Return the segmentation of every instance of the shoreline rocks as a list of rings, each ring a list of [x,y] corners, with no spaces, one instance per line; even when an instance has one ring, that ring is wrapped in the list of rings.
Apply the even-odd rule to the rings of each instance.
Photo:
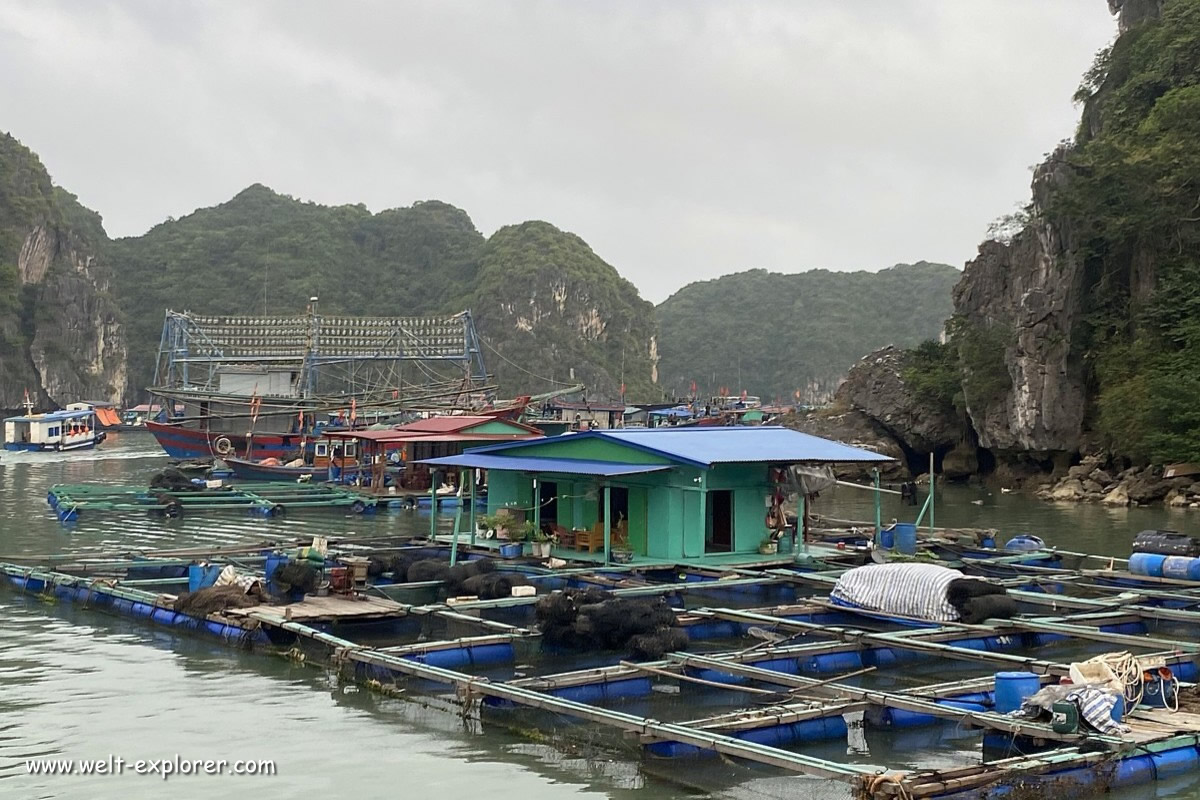
[[[1036,494],[1041,499],[1056,502],[1095,502],[1114,507],[1146,506],[1159,503],[1171,508],[1200,508],[1200,482],[1194,480],[1196,476],[1164,478],[1162,466],[1131,467],[1115,473],[1105,465],[1104,457],[1092,455],[1085,458],[1080,464],[1073,466],[1055,483],[1040,489]]]

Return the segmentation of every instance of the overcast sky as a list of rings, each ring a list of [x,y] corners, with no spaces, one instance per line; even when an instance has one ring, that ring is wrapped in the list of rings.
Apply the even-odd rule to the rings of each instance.
[[[1103,0],[804,0],[768,2],[442,0],[169,2],[0,0],[0,126],[39,153],[55,180],[103,215],[110,236],[137,235],[164,219],[221,202],[255,181],[300,198],[328,204],[363,203],[375,211],[435,198],[463,207],[486,236],[505,224],[540,218],[577,233],[656,303],[688,281],[756,267],[777,271],[873,269],[926,258],[960,266],[972,256],[990,221],[1028,199],[1029,168],[1074,128],[1079,113],[1070,99],[1083,71],[1116,31]]]

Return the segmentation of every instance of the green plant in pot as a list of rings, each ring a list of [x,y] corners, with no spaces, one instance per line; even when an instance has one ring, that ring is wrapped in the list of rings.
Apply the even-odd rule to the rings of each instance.
[[[537,527],[532,534],[532,550],[534,557],[541,558],[549,558],[551,554],[551,549],[553,541],[553,537],[546,530]]]
[[[623,518],[611,529],[610,538],[610,553],[613,563],[630,563],[633,558],[633,552],[629,545],[627,528]]]

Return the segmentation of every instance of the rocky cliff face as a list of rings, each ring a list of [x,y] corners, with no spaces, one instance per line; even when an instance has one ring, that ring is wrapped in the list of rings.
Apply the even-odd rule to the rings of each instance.
[[[639,297],[637,289],[594,253],[582,239],[544,222],[528,222],[496,231],[483,250],[475,303],[480,331],[497,345],[498,353],[487,353],[489,363],[504,386],[544,392],[548,382],[585,384],[593,396],[616,397],[623,382],[629,395],[641,398],[657,396],[657,345],[653,306]]]
[[[963,383],[967,410],[982,447],[1005,451],[1072,451],[1079,447],[1087,401],[1083,364],[1072,356],[1072,337],[1083,310],[1083,266],[1073,253],[1071,232],[1053,221],[1048,212],[1049,197],[1057,184],[1069,179],[1059,150],[1034,171],[1029,223],[1009,242],[989,241],[980,246],[979,255],[967,265],[953,293],[955,311],[962,333],[980,342],[980,348],[1002,348],[1002,362],[1008,380],[971,381],[970,367]]]
[[[853,366],[837,392],[835,402],[838,406],[850,408],[865,414],[877,423],[911,455],[920,458],[934,452],[938,457],[955,446],[963,436],[963,423],[952,412],[933,406],[915,394],[904,380],[905,351],[893,346],[888,346],[867,355]]]
[[[101,253],[106,240],[99,216],[81,206],[72,195],[55,187],[37,157],[11,136],[0,135],[0,378],[0,408],[15,409],[21,404],[25,389],[42,408],[85,399],[119,401],[126,381],[126,348],[119,313],[109,294],[109,271]]]

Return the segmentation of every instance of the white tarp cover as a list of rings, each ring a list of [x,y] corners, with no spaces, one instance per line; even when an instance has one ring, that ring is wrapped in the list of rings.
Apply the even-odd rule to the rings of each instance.
[[[960,571],[931,564],[871,564],[849,570],[839,577],[831,594],[831,598],[856,606],[885,613],[934,621],[956,621],[959,617],[957,611],[947,602],[946,591],[950,581],[964,577]]]

